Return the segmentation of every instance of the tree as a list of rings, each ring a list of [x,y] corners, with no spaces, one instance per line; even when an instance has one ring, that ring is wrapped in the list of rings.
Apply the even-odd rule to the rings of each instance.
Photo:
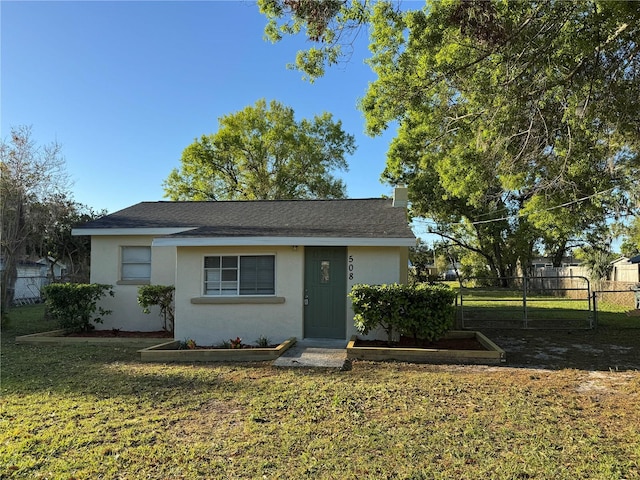
[[[32,234],[27,243],[27,254],[39,257],[47,257],[52,259],[50,277],[54,277],[54,267],[57,262],[63,263],[67,266],[65,280],[82,283],[89,282],[90,270],[90,256],[91,242],[89,236],[72,236],[72,229],[76,226],[96,219],[106,214],[105,210],[97,212],[89,207],[75,201],[66,195],[56,195],[47,199],[46,203],[37,203],[31,206],[32,210],[39,209],[48,221],[43,222],[41,230]]]
[[[355,152],[354,136],[344,133],[340,121],[334,122],[330,114],[324,113],[309,120],[296,121],[292,109],[272,100],[268,106],[265,100],[260,100],[254,105],[219,119],[219,130],[214,134],[204,135],[186,148],[182,154],[180,170],[174,169],[164,183],[165,195],[173,200],[246,200],[269,199],[324,198],[340,198],[345,196],[345,184],[333,176],[332,171],[348,169],[344,156]]]
[[[640,253],[640,217],[635,217],[624,229],[623,239],[620,248],[622,254],[628,257],[632,257]]]
[[[418,283],[427,282],[434,279],[435,275],[432,271],[435,267],[435,251],[423,241],[419,239],[417,245],[409,248],[409,258],[412,268],[410,271],[410,276],[412,281]]]
[[[326,67],[336,64],[349,56],[352,49],[351,40],[368,21],[370,16],[370,9],[365,0],[361,1],[355,0],[349,4],[344,0],[258,0],[259,10],[269,19],[265,31],[265,36],[273,42],[280,41],[286,35],[294,35],[304,30],[306,37],[315,44],[307,50],[299,51],[295,60],[295,64],[290,66],[303,72],[305,77],[311,82],[324,75]]]
[[[584,245],[586,246],[575,249],[575,257],[580,260],[583,265],[586,266],[589,271],[591,281],[594,282],[594,290],[602,290],[602,281],[606,281],[613,268],[612,261],[617,257],[610,252],[607,245],[600,245],[596,246],[588,245]]]
[[[635,103],[640,93],[640,11],[633,2],[539,2],[433,1],[420,10],[400,10],[391,2],[343,4],[329,19],[304,14],[304,2],[283,1],[266,1],[271,31],[280,19],[279,34],[296,32],[295,25],[315,29],[321,46],[312,63],[298,62],[310,75],[323,72],[317,65],[330,65],[341,52],[334,33],[355,23],[370,25],[372,57],[367,61],[377,75],[360,104],[369,134],[378,135],[393,122],[398,122],[398,135],[391,144],[383,179],[392,184],[408,184],[413,215],[434,220],[434,230],[454,243],[482,256],[495,276],[512,276],[518,265],[527,263],[537,245],[558,257],[621,213],[633,210],[631,199],[637,190],[640,138],[637,127],[640,115]]]
[[[9,140],[0,142],[0,214],[2,225],[2,234],[0,244],[3,264],[1,306],[3,311],[13,304],[17,274],[17,264],[26,254],[29,243],[33,236],[42,231],[51,219],[49,212],[39,206],[45,204],[53,197],[67,195],[68,180],[61,154],[61,146],[54,142],[39,147],[31,138],[31,128],[23,126],[11,129]]]

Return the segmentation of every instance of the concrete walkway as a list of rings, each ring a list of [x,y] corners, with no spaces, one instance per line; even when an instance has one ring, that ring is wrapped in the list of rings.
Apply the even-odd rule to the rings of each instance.
[[[346,348],[347,340],[325,339],[304,339],[298,341],[293,347],[289,348],[286,352],[273,362],[273,365],[277,367],[305,367],[330,368],[342,370],[348,370],[350,365],[347,359]]]

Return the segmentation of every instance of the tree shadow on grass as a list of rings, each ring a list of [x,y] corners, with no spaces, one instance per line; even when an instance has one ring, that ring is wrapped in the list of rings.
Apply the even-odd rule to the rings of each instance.
[[[198,365],[198,369],[190,364],[152,364],[139,362],[136,348],[125,347],[77,345],[60,346],[56,345],[45,346],[15,345],[2,341],[2,391],[29,393],[45,392],[58,393],[76,393],[101,397],[121,396],[156,397],[163,392],[178,391],[186,393],[206,391],[230,394],[248,386],[241,375],[234,378],[222,374],[219,366],[208,364]]]

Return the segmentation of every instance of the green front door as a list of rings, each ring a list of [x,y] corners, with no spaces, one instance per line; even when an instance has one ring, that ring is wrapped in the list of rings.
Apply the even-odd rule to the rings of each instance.
[[[304,337],[309,338],[335,338],[344,339],[346,334],[346,247],[305,247],[304,324]]]

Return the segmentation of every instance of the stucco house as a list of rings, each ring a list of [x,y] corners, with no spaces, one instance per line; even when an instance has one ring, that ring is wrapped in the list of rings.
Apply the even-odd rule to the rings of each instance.
[[[137,289],[142,284],[175,285],[175,339],[192,339],[203,346],[239,337],[249,344],[262,335],[272,341],[281,341],[292,336],[299,338],[347,338],[354,333],[353,314],[347,294],[355,283],[381,284],[408,281],[408,247],[415,245],[416,239],[409,226],[406,213],[407,189],[397,188],[392,199],[360,199],[196,202],[143,202],[77,227],[73,235],[91,235],[91,282],[114,285],[115,297],[104,299],[103,306],[113,311],[98,328],[147,331],[160,330],[162,323],[159,315],[144,315],[137,303]]]

